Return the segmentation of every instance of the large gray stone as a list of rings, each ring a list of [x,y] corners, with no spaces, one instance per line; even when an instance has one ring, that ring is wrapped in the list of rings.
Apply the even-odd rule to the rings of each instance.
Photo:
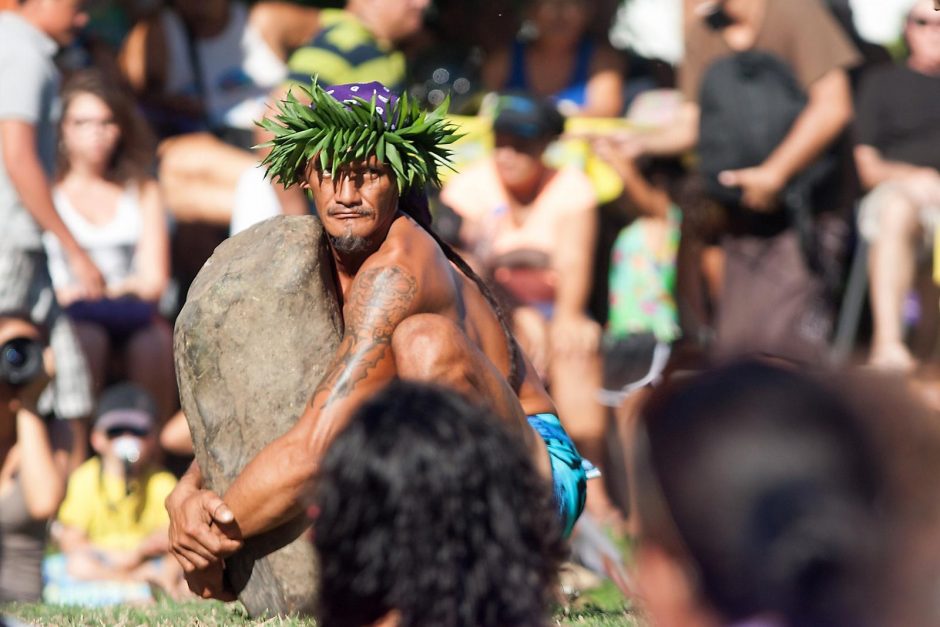
[[[312,217],[278,217],[257,225],[220,244],[197,276],[175,326],[175,353],[182,406],[192,431],[195,454],[210,489],[222,494],[241,470],[262,448],[294,424],[323,375],[339,343],[341,324],[328,250],[319,221]],[[308,613],[313,609],[318,581],[314,553],[302,534],[308,525],[302,516],[247,542],[244,549],[227,561],[227,575],[252,616],[268,613]]]

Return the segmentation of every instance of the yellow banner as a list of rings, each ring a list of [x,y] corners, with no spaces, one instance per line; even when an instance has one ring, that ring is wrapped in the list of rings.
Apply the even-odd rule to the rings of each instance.
[[[600,203],[610,202],[622,193],[623,187],[619,176],[608,164],[593,154],[588,141],[574,137],[567,137],[551,144],[545,154],[545,161],[554,167],[573,166],[585,172],[592,181]],[[459,172],[466,166],[488,155],[493,150],[494,140],[491,118],[479,116],[448,116],[465,136],[452,145],[455,168]],[[624,118],[570,118],[566,121],[565,134],[570,136],[615,133],[630,130],[638,130],[636,126]],[[444,180],[453,175],[451,171],[441,172]]]

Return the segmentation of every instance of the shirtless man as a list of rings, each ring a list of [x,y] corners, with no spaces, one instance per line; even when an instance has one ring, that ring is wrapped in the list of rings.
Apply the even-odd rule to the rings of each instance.
[[[437,165],[446,161],[454,130],[442,118],[443,110],[424,115],[411,108],[403,120],[396,113],[405,105],[378,83],[312,89],[313,107],[282,101],[280,115],[265,123],[277,136],[266,162],[269,173],[288,186],[297,182],[311,192],[330,243],[345,329],[339,348],[327,372],[295,426],[264,449],[245,468],[222,498],[202,488],[202,476],[195,462],[167,500],[172,550],[185,569],[190,587],[202,597],[231,597],[222,587],[222,559],[240,548],[242,539],[266,531],[298,514],[326,449],[359,404],[397,377],[445,385],[489,404],[530,451],[539,469],[551,477],[565,533],[569,533],[585,502],[585,472],[581,459],[557,418],[554,405],[515,342],[490,293],[460,258],[429,231],[430,216],[421,191],[426,183],[438,184]],[[332,142],[333,131],[357,136],[376,128],[368,141]],[[374,99],[376,106],[369,118],[356,117],[357,108],[369,108],[354,98]]]

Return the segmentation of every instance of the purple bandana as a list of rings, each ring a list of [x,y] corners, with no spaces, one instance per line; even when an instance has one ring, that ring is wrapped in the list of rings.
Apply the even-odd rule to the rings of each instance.
[[[326,93],[339,102],[345,104],[357,104],[356,98],[360,98],[368,102],[375,96],[376,102],[376,111],[382,119],[388,122],[388,111],[395,107],[399,98],[377,80],[369,83],[355,83],[335,85],[325,89]],[[390,127],[394,129],[394,125]]]

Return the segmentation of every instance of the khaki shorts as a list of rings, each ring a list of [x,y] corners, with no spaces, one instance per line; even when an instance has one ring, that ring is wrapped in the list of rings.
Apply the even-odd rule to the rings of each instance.
[[[882,212],[890,206],[891,197],[896,194],[905,194],[901,183],[889,181],[877,186],[864,197],[860,204],[858,218],[858,226],[860,234],[869,243],[876,239],[881,228],[882,220]],[[935,231],[940,224],[940,206],[925,205],[919,208],[920,223],[923,228],[924,244],[925,248],[931,248]]]

